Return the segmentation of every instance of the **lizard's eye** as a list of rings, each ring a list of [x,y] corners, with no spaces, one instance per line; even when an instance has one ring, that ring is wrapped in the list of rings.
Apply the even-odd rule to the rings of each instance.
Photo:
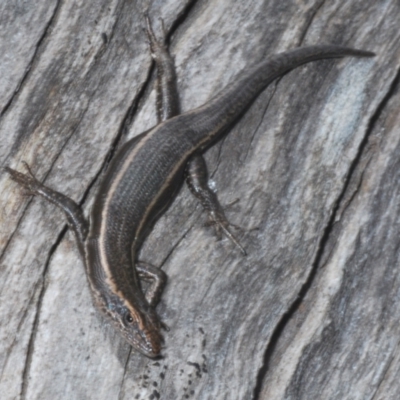
[[[127,324],[131,324],[133,321],[133,319],[130,313],[128,312],[126,312],[124,316],[124,319]]]

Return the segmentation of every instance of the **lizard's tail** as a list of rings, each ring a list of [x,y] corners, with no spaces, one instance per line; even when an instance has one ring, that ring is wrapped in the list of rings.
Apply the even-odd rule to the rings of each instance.
[[[346,56],[363,57],[374,57],[373,52],[332,45],[317,45],[293,50],[275,55],[249,69],[239,74],[235,81],[225,88],[206,104],[179,117],[184,124],[187,117],[192,129],[190,135],[197,149],[204,149],[219,140],[226,129],[230,127],[255,99],[272,81],[300,65],[316,60],[332,58],[341,58]]]

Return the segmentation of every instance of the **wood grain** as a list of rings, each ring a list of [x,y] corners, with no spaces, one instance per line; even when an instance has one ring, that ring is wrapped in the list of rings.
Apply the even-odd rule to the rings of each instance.
[[[39,0],[33,4],[7,0],[0,5],[0,99],[0,163],[22,170],[22,160],[31,166],[38,178],[81,203],[87,213],[109,159],[121,144],[155,124],[154,70],[143,30],[143,12],[148,10],[157,30],[161,16],[170,32],[171,50],[175,58],[183,111],[200,106],[244,69],[271,54],[306,45],[330,43],[376,51],[375,59],[324,60],[296,69],[268,87],[228,135],[205,155],[222,205],[238,201],[226,210],[231,221],[244,228],[238,234],[249,255],[245,258],[228,240],[216,241],[212,229],[203,226],[206,218],[186,187],[158,223],[143,247],[140,258],[164,269],[170,277],[158,311],[169,326],[163,360],[148,360],[131,349],[94,311],[73,235],[66,229],[63,215],[51,205],[28,196],[4,173],[0,174],[0,398],[10,399],[398,399],[400,283],[399,272],[400,205],[399,30],[400,4],[395,0],[272,1],[111,1],[83,2]]]

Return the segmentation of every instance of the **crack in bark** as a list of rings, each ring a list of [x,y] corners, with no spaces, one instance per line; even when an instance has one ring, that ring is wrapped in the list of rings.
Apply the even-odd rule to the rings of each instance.
[[[18,342],[18,337],[16,334],[11,344],[7,349],[5,358],[0,372],[0,376],[3,377],[4,370],[6,369],[8,362],[10,356],[14,347],[15,343]],[[17,332],[20,332],[22,326],[28,314],[29,308],[30,307],[26,307],[20,320],[17,327]],[[36,287],[32,295],[29,300],[27,304],[31,304],[36,293]]]
[[[225,140],[226,142],[227,135],[226,135],[213,147],[215,147],[217,152],[216,157],[212,171],[210,172],[208,164],[207,167],[209,179],[214,179],[214,177],[218,170],[221,162],[221,157],[224,146]],[[207,152],[207,151],[203,154],[202,152],[203,158]]]
[[[122,14],[121,10],[123,7],[124,2],[122,1],[122,5],[121,6],[121,0],[116,8],[117,10],[119,7],[119,10],[116,17],[114,22],[108,35],[107,35],[106,31],[101,34],[103,43],[100,47],[97,53],[93,56],[93,60],[94,60],[93,66],[97,64],[96,63],[103,55],[106,51],[111,41],[114,36],[115,31],[119,21]],[[88,74],[89,74],[92,67],[90,68],[89,69]]]
[[[385,369],[379,382],[376,387],[376,389],[374,393],[371,398],[371,400],[375,400],[377,395],[379,394],[380,387],[381,387],[385,380],[386,375],[390,368],[394,362],[396,358],[394,355],[393,355],[390,360]],[[396,348],[398,348],[400,341],[397,344]]]
[[[380,380],[376,387],[376,389],[373,394],[371,398],[371,400],[375,400],[377,395],[379,394],[379,391],[381,387],[385,380],[387,374],[396,359],[397,358],[393,355],[394,356],[390,357],[390,360],[384,369],[384,372],[383,372]],[[398,346],[400,342],[398,342],[395,348],[395,352],[397,348],[398,350]]]
[[[124,367],[124,371],[122,377],[119,389],[119,393],[118,393],[117,397],[119,400],[123,399],[123,393],[122,391],[125,380],[126,375],[130,358],[132,351],[132,346],[130,346],[126,360]]]
[[[187,230],[182,233],[180,237],[176,242],[170,249],[164,258],[161,262],[159,266],[160,270],[162,268],[174,251],[180,244],[186,236],[194,227],[194,226],[200,218],[201,217],[197,217],[193,224],[188,227]]]
[[[250,140],[248,144],[247,148],[242,164],[244,164],[246,160],[249,153],[250,148],[253,142],[258,130],[262,123],[267,112],[272,99],[276,92],[279,83],[283,77],[282,75],[281,77],[277,78],[275,82],[271,83],[266,89],[265,87],[264,92],[274,84],[274,88],[272,93],[268,100],[266,105],[264,106],[264,110],[262,115],[256,128],[252,130],[253,134],[250,136]],[[218,148],[217,159],[213,171],[209,173],[210,178],[214,178],[214,176],[218,170],[219,166],[221,162],[221,157],[225,141],[229,133],[229,132],[219,141]],[[232,129],[239,124],[241,120],[243,120],[244,114],[237,120],[237,122],[232,125]],[[251,104],[249,108],[251,108],[260,96],[258,96],[256,100]]]
[[[288,310],[284,313],[273,331],[265,352],[263,364],[259,370],[254,389],[252,399],[256,400],[260,399],[262,384],[269,369],[272,356],[279,340],[288,322],[292,319],[310,288],[321,265],[324,253],[330,239],[335,224],[337,213],[343,209],[341,205],[346,196],[349,185],[360,163],[361,158],[368,147],[368,140],[375,127],[375,126],[387,104],[395,92],[400,82],[400,70],[398,70],[386,94],[378,105],[371,117],[355,157],[351,164],[341,192],[338,197],[333,207],[331,215],[327,224],[324,229],[317,252],[308,277],[299,292],[293,303],[289,306]]]
[[[140,104],[144,99],[148,88],[152,80],[152,75],[154,68],[154,64],[153,62],[148,71],[147,76],[137,94],[134,98],[131,104],[128,108],[121,122],[116,135],[112,143],[111,144],[110,149],[104,160],[102,165],[99,169],[99,173],[96,175],[95,180],[99,177],[102,172],[106,170],[108,166],[118,149],[124,136],[126,135],[133,121]]]
[[[30,204],[33,201],[33,197],[31,200],[30,199],[22,212],[21,216],[18,220],[16,226],[14,230],[7,239],[7,240],[0,254],[0,262],[1,262],[15,234],[18,230],[22,222],[24,216]],[[0,291],[1,293],[1,289]]]
[[[253,133],[250,138],[245,155],[243,163],[244,162],[245,162],[249,154],[250,149],[255,138],[263,122],[272,100],[277,91],[278,85],[282,78],[281,76],[274,84],[274,88],[267,102],[267,103],[264,107],[264,109],[259,121],[259,122],[253,131]]]
[[[42,35],[39,39],[35,47],[35,50],[31,59],[28,64],[22,77],[16,87],[13,94],[2,110],[0,112],[0,120],[9,109],[19,94],[23,86],[27,81],[39,56],[40,51],[43,44],[48,35],[49,32],[54,24],[57,17],[61,8],[62,0],[58,0],[54,10],[53,14],[50,18],[48,23],[45,28]]]
[[[21,399],[25,399],[26,397],[28,386],[28,379],[32,361],[34,349],[35,341],[38,331],[39,322],[43,300],[46,289],[45,281],[51,259],[65,235],[67,231],[67,227],[66,225],[60,233],[56,241],[53,245],[48,254],[42,274],[42,285],[39,296],[36,306],[36,311],[28,344],[24,368],[22,374],[21,392],[20,393]]]
[[[167,40],[171,40],[169,39],[175,34],[178,29],[188,17],[197,3],[197,0],[189,0],[182,10],[179,13],[174,21],[171,25],[170,29],[167,36]]]
[[[299,46],[301,46],[312,24],[317,14],[322,7],[325,3],[325,2],[326,1],[322,0],[320,4],[318,5],[317,6],[312,14],[309,19],[305,27],[303,32],[299,37]]]

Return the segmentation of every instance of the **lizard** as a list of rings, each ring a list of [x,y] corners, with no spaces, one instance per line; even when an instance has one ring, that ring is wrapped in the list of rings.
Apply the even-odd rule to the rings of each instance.
[[[167,44],[167,36],[163,28],[163,39],[156,38],[149,18],[146,14],[145,19],[150,51],[157,67],[157,105],[158,125],[126,142],[115,154],[102,180],[91,211],[90,222],[86,219],[80,206],[68,197],[46,186],[36,179],[26,163],[27,174],[23,174],[9,167],[5,168],[13,180],[27,189],[30,194],[41,196],[63,210],[69,225],[75,234],[79,250],[84,261],[86,274],[94,304],[116,328],[131,346],[151,359],[160,356],[163,345],[162,327],[167,329],[155,310],[168,277],[162,270],[137,259],[140,248],[155,223],[172,202],[185,180],[193,194],[199,199],[219,234],[223,231],[244,255],[245,250],[230,230],[230,225],[215,194],[208,185],[208,172],[202,153],[221,139],[264,89],[274,80],[300,65],[322,59],[350,56],[361,57],[372,57],[375,53],[334,45],[318,45],[300,48],[274,55],[242,71],[231,83],[203,105],[181,115],[174,63]],[[141,280],[149,283],[148,289],[143,292]]]

